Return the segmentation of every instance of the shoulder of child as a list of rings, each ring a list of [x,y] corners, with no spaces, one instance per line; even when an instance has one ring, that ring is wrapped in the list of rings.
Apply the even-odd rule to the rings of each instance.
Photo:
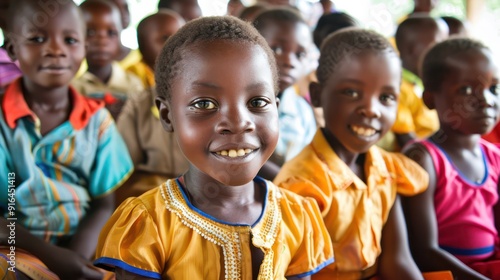
[[[389,152],[379,149],[387,165],[388,170],[393,178],[396,182],[397,192],[404,195],[412,195],[420,193],[426,190],[428,186],[429,180],[428,172],[425,167],[418,162],[415,158],[428,156],[428,155],[423,146],[417,143],[412,143],[407,148],[406,154]]]

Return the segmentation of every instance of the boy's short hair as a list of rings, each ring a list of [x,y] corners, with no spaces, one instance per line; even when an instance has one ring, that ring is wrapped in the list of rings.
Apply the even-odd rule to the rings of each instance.
[[[50,10],[51,9],[61,12],[60,5],[69,5],[75,8],[78,12],[80,18],[74,20],[80,20],[85,34],[86,30],[86,26],[83,15],[77,4],[72,0],[32,1],[34,0],[18,0],[14,1],[10,0],[9,3],[10,3],[7,14],[6,21],[6,25],[7,33],[10,33],[14,24],[16,24],[16,20],[23,18],[30,20],[36,25],[39,21],[39,24],[43,24],[43,17],[53,17],[55,13]],[[37,10],[41,13],[32,15],[26,15],[20,16],[20,12],[27,6],[37,7]],[[8,35],[16,35],[14,34],[5,34]]]
[[[156,62],[155,78],[157,91],[158,95],[168,98],[170,98],[171,85],[174,78],[180,74],[180,63],[184,55],[189,55],[184,52],[189,47],[200,42],[211,42],[220,40],[257,45],[261,47],[267,56],[273,77],[274,87],[276,94],[278,91],[278,73],[274,55],[272,51],[265,40],[251,24],[243,21],[235,17],[227,16],[215,16],[211,17],[204,17],[190,21],[185,25],[174,35],[167,40]]]
[[[263,30],[270,22],[278,21],[282,22],[301,23],[307,24],[300,13],[296,9],[289,7],[282,7],[278,8],[273,8],[265,10],[262,12],[254,19],[253,24],[259,32]]]
[[[320,52],[319,65],[317,69],[317,77],[320,84],[325,84],[330,77],[334,73],[341,62],[350,56],[364,52],[381,53],[391,53],[397,56],[396,52],[388,40],[383,36],[373,31],[354,27],[350,27],[333,33],[326,38],[323,43]]]
[[[406,19],[398,25],[395,36],[396,47],[400,50],[409,44],[413,44],[417,38],[414,34],[420,34],[428,32],[434,30],[439,30],[438,20],[441,21],[441,19],[437,19],[426,15],[414,15]]]
[[[121,30],[123,29],[122,25],[120,9],[119,8],[114,2],[103,0],[85,0],[79,6],[82,13],[90,13],[92,8],[106,9],[107,8],[113,15],[114,13],[114,19],[116,19],[119,21],[115,22],[117,30]]]
[[[323,41],[328,35],[343,28],[352,27],[358,25],[357,21],[350,15],[343,12],[336,12],[332,13],[326,14],[320,17],[314,30],[313,35],[313,39],[316,46],[320,48]]]
[[[479,41],[468,38],[450,38],[435,45],[426,53],[423,59],[421,74],[423,83],[426,90],[434,91],[439,90],[443,81],[453,68],[453,66],[450,62],[450,59],[454,57],[458,57],[464,53],[473,51],[488,50],[490,49]]]
[[[451,16],[442,16],[441,19],[445,21],[448,26],[450,35],[458,34],[461,32],[465,31],[465,26],[463,22],[459,19]]]
[[[148,33],[147,28],[151,26],[151,23],[155,21],[156,19],[161,17],[164,16],[170,16],[173,18],[177,18],[183,22],[181,23],[184,23],[184,19],[176,12],[170,9],[169,9],[164,8],[159,10],[159,11],[144,18],[140,21],[137,27],[137,33],[138,47],[140,51],[143,51],[145,46],[144,45],[145,41],[149,34]]]

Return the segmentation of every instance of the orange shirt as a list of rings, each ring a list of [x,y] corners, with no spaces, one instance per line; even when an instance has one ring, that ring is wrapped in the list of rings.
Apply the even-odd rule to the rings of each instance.
[[[380,243],[382,230],[397,194],[412,195],[422,192],[428,187],[428,175],[418,164],[401,154],[387,152],[375,146],[370,149],[366,156],[365,171],[367,175],[366,184],[359,178],[351,170],[334,152],[324,137],[322,131],[318,130],[312,142],[296,157],[285,164],[276,178],[274,182],[283,188],[288,189],[303,196],[315,198],[318,203],[333,244],[335,255],[335,263],[330,265],[312,277],[315,279],[359,279],[362,271],[373,266],[381,252],[381,247]]]

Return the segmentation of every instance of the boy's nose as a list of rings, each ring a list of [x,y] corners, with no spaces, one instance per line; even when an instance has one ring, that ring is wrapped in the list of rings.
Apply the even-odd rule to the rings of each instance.
[[[290,68],[296,68],[297,66],[297,58],[296,58],[294,53],[290,52],[285,52],[283,51],[277,58],[278,63],[285,67]]]
[[[255,124],[252,119],[246,107],[244,108],[235,107],[233,108],[229,108],[225,110],[221,110],[221,119],[216,128],[217,132],[221,134],[236,134],[246,132],[252,132],[255,128]]]
[[[358,109],[358,112],[366,117],[371,118],[379,118],[381,115],[381,111],[380,105],[376,98],[369,98],[371,99],[367,99]]]
[[[49,55],[56,56],[60,56],[65,55],[64,44],[58,40],[56,39],[51,39],[50,41],[49,39],[47,51]]]
[[[492,93],[489,88],[484,88],[486,89],[482,90],[478,97],[478,101],[480,105],[487,107],[492,107],[498,102],[499,96]]]

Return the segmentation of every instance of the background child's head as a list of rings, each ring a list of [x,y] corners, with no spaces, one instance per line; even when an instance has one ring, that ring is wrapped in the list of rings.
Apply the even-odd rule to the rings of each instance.
[[[462,21],[457,18],[449,16],[444,16],[442,17],[441,17],[446,23],[449,29],[449,36],[460,36],[464,37],[467,36],[467,31],[465,25]]]
[[[159,0],[158,5],[158,10],[165,8],[170,9],[180,14],[184,18],[186,22],[198,18],[202,16],[201,8],[196,0]]]
[[[137,28],[138,44],[144,62],[152,69],[154,69],[155,61],[164,45],[167,39],[177,32],[185,23],[184,19],[177,13],[168,9],[161,9],[160,11],[145,18],[140,22]]]
[[[446,23],[442,20],[423,15],[411,16],[405,20],[398,26],[395,37],[396,43],[404,68],[418,75],[418,67],[422,55],[430,46],[447,38],[448,34],[448,29]]]
[[[315,45],[320,48],[323,41],[328,35],[343,28],[350,27],[358,26],[357,21],[351,16],[345,13],[341,12],[334,12],[336,13],[331,13],[321,16],[317,23],[317,24],[313,33],[313,37]]]
[[[373,145],[391,128],[396,116],[401,75],[401,63],[395,51],[391,45],[383,36],[372,31],[354,28],[347,28],[333,33],[323,41],[317,72],[318,82],[310,85],[312,103],[316,106],[322,106],[325,113],[325,131],[329,134],[326,138],[335,139],[329,143],[336,148],[346,149],[351,152],[358,153],[364,153]]]
[[[87,0],[80,5],[87,27],[87,41],[88,45],[86,58],[89,67],[102,67],[109,66],[116,56],[120,48],[120,33],[122,29],[121,18],[120,12],[117,6],[110,1],[102,0]]]
[[[269,8],[265,3],[259,3],[254,5],[246,7],[242,10],[238,17],[243,20],[250,22],[253,22],[254,20],[260,13]]]
[[[206,17],[189,22],[167,41],[156,63],[155,77],[158,96],[156,103],[160,112],[160,118],[167,131],[175,131],[177,140],[181,149],[191,164],[190,172],[200,171],[204,174],[227,185],[242,185],[251,181],[273,152],[277,143],[278,136],[277,89],[277,70],[272,52],[265,41],[251,25],[234,17]]]
[[[68,85],[78,70],[85,55],[85,26],[79,8],[70,0],[49,0],[42,3],[29,0],[12,1],[8,12],[9,16],[7,22],[10,40],[7,48],[10,55],[14,60],[18,60],[21,69],[24,75],[25,84],[34,85],[45,89],[66,86]],[[54,7],[55,12],[49,14],[45,11],[47,6]]]
[[[295,10],[291,8],[275,8],[264,11],[258,15],[254,22],[255,27],[266,40],[269,45],[274,52],[280,75],[279,86],[279,91],[282,92],[286,89],[294,84],[301,76],[306,74],[303,69],[306,62],[307,51],[312,46],[312,37],[308,26],[300,14]]]
[[[122,29],[126,29],[129,26],[130,22],[130,14],[129,7],[127,1],[128,0],[111,0],[118,8],[120,12],[121,17]]]
[[[458,131],[462,134],[483,134],[491,130],[497,121],[499,109],[499,97],[500,89],[498,85],[498,69],[493,60],[491,51],[480,42],[466,38],[453,38],[442,42],[436,45],[427,52],[424,58],[422,66],[422,77],[425,90],[423,96],[425,104],[430,108],[437,110],[442,130],[446,132],[451,130]]]

